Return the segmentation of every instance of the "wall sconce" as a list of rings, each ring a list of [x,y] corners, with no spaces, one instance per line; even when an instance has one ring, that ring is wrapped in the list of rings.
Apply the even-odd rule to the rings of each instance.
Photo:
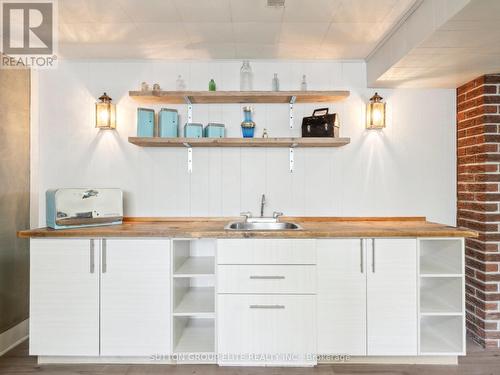
[[[116,108],[115,104],[111,103],[112,99],[105,93],[98,99],[101,101],[96,103],[96,128],[103,129],[116,129]]]
[[[367,121],[366,126],[367,129],[380,129],[385,128],[385,115],[386,103],[382,102],[382,97],[376,93],[370,98],[370,102],[367,106],[366,121]]]

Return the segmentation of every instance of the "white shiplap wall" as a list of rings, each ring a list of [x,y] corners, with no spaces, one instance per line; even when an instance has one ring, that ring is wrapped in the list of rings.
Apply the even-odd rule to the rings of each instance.
[[[365,62],[285,62],[253,61],[254,89],[270,89],[273,72],[278,72],[282,90],[298,89],[302,75],[307,74],[309,89],[347,89],[352,92],[348,100],[330,105],[332,110],[341,114],[341,135],[353,138],[350,146],[334,149],[297,149],[295,157],[295,173],[288,172],[288,149],[194,149],[193,174],[187,174],[185,149],[154,149],[140,148],[127,142],[127,137],[135,134],[137,104],[128,98],[128,90],[137,89],[141,81],[158,82],[165,89],[174,89],[177,75],[182,74],[190,90],[206,89],[210,78],[214,78],[220,90],[239,90],[239,61],[201,62],[60,62],[58,69],[39,72],[35,87],[39,95],[38,134],[35,140],[40,150],[33,163],[39,199],[39,225],[45,225],[45,189],[57,187],[121,187],[125,193],[125,211],[128,216],[204,216],[235,215],[246,209],[258,213],[260,195],[265,192],[268,200],[267,213],[277,209],[288,215],[345,216],[424,215],[434,221],[455,224],[455,90],[423,89],[378,90],[388,101],[388,127],[383,131],[365,131],[364,126],[365,103],[375,90],[366,88]],[[254,105],[258,137],[266,127],[271,136],[299,136],[302,117],[321,105],[295,105],[296,125],[292,131],[288,126],[288,105]],[[209,121],[226,123],[228,137],[240,136],[241,105],[194,105],[194,121],[205,123]],[[107,92],[118,105],[118,131],[99,131],[94,128],[94,103],[103,91]],[[187,106],[174,106],[180,111],[182,123],[186,120]]]

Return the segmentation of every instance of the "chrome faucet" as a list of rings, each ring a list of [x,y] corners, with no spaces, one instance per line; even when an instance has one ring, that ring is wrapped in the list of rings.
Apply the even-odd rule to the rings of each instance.
[[[264,217],[264,206],[266,203],[266,201],[265,194],[262,194],[261,201],[261,215],[259,216]]]

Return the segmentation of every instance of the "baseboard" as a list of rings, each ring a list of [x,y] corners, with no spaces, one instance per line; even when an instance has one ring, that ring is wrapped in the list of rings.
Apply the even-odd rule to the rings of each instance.
[[[29,334],[29,319],[27,319],[6,331],[0,334],[0,356],[4,355],[7,352],[27,339]]]
[[[176,362],[171,360],[156,360],[149,357],[112,357],[76,356],[37,356],[37,364],[171,364],[175,366]]]
[[[348,360],[338,361],[318,361],[318,364],[393,364],[411,364],[434,365],[458,365],[458,356],[445,356],[351,356]]]

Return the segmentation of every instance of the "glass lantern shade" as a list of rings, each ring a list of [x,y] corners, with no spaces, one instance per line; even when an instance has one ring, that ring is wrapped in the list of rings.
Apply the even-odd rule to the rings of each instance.
[[[382,98],[376,92],[375,95],[370,99],[370,103],[367,104],[366,122],[366,129],[380,129],[385,128],[385,123],[386,103],[382,102]]]
[[[98,99],[101,101],[96,103],[96,128],[103,129],[116,129],[116,108],[115,104],[111,103],[111,98],[105,93]]]

